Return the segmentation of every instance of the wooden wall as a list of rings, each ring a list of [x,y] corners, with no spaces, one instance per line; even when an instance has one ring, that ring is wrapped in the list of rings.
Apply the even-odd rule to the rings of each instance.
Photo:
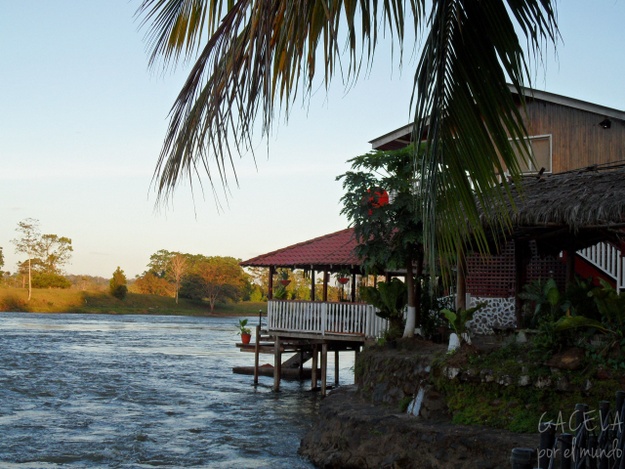
[[[556,173],[564,171],[586,167],[590,165],[625,161],[625,123],[611,117],[611,128],[607,129],[602,128],[599,124],[605,116],[560,105],[539,101],[528,101],[526,109],[526,123],[529,135],[552,135],[552,172]]]

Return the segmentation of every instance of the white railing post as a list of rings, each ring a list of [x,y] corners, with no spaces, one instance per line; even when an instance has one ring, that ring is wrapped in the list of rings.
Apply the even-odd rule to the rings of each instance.
[[[624,259],[619,248],[616,247],[609,243],[601,242],[590,247],[577,251],[579,255],[591,264],[614,279],[616,283],[616,289],[617,293],[625,288],[625,284],[623,276],[623,270],[625,267]]]

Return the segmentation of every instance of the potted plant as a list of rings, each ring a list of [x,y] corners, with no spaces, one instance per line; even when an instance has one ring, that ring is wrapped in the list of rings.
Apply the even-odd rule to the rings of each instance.
[[[241,342],[244,344],[249,344],[251,339],[251,330],[248,326],[247,328],[248,319],[240,319],[237,326],[241,337]]]
[[[285,269],[281,269],[278,273],[278,277],[281,284],[286,287],[291,281],[289,277],[288,271]]]
[[[337,273],[337,279],[340,284],[343,285],[347,284],[349,281],[349,275],[350,275],[348,270],[342,270]]]
[[[470,336],[467,327],[467,323],[472,320],[474,313],[486,306],[486,302],[481,302],[471,308],[454,311],[449,308],[445,308],[441,310],[442,315],[448,320],[450,326],[453,331],[450,335],[448,348],[448,352],[452,352],[458,348],[464,343],[470,344]]]

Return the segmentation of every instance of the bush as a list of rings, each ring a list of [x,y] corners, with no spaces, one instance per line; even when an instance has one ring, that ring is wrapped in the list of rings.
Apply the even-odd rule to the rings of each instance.
[[[115,297],[121,300],[125,299],[127,295],[128,291],[127,286],[125,285],[119,285],[112,289],[111,290],[111,294]]]
[[[32,280],[32,288],[57,288],[66,289],[71,287],[71,283],[68,279],[61,275],[53,273],[34,273]]]

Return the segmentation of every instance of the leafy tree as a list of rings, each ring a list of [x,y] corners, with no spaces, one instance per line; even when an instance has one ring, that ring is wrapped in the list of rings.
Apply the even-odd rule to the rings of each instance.
[[[208,301],[211,313],[214,309],[216,304],[227,300],[238,301],[241,297],[246,281],[246,276],[237,259],[230,257],[212,256],[214,257],[205,257],[202,261],[195,264],[192,271],[183,280],[180,292],[180,296],[188,298]]]
[[[166,276],[169,264],[174,253],[168,251],[163,249],[158,251],[150,256],[150,261],[148,264],[148,271],[153,273],[157,277],[163,278]]]
[[[133,286],[139,293],[163,296],[172,296],[172,285],[164,278],[162,278],[150,271],[137,278]]]
[[[21,237],[11,240],[15,246],[16,253],[26,254],[27,258],[28,292],[28,301],[30,301],[32,294],[32,261],[37,254],[37,248],[39,244],[40,237],[39,226],[39,220],[28,218],[19,222],[16,230]]]
[[[33,286],[38,287],[43,284],[46,288],[68,288],[69,282],[61,276],[61,267],[69,261],[73,250],[71,239],[53,234],[41,234],[39,228],[39,220],[28,218],[18,223],[17,231],[21,236],[13,241],[16,247],[16,252],[26,254],[27,258],[25,265],[20,264],[20,270],[27,271],[29,292],[27,297],[30,301]],[[33,272],[37,273],[37,281],[35,286],[33,280]]]
[[[423,256],[421,210],[420,199],[415,196],[415,181],[412,165],[414,151],[411,146],[400,150],[390,151],[373,151],[349,160],[352,170],[336,178],[342,180],[345,193],[341,200],[343,204],[342,214],[347,216],[354,228],[359,244],[356,250],[358,255],[363,261],[368,273],[382,273],[386,270],[406,269],[406,279],[408,294],[408,314],[404,336],[412,338],[416,325],[421,293],[420,282],[414,282],[414,267],[416,263],[416,276],[420,278],[423,268]],[[379,204],[379,194],[383,191],[391,195],[391,203]]]
[[[151,255],[147,271],[140,278],[140,285],[138,286],[142,292],[156,294],[169,295],[172,290],[177,304],[181,282],[184,275],[190,267],[195,261],[194,256],[177,252],[172,252],[162,249]],[[170,289],[165,287],[165,282],[172,284]],[[164,280],[158,283],[153,277]]]
[[[175,253],[170,259],[167,271],[174,284],[175,300],[176,304],[178,304],[179,294],[181,283],[183,276],[186,272],[189,264],[186,257],[179,253]]]
[[[2,269],[4,265],[4,257],[2,247],[0,247],[0,269]]]
[[[127,279],[122,269],[118,266],[109,282],[109,290],[111,295],[121,300],[125,299],[128,291],[127,284]]]
[[[37,262],[40,271],[49,274],[60,274],[62,266],[66,264],[69,260],[73,251],[71,238],[61,237],[55,234],[43,234],[38,241],[36,248],[38,257]]]
[[[263,135],[268,137],[279,108],[287,117],[300,91],[310,95],[319,75],[327,87],[337,71],[348,88],[358,79],[360,71],[372,65],[379,39],[390,37],[402,57],[407,29],[413,29],[417,42],[424,44],[415,71],[415,84],[410,102],[414,115],[414,135],[425,142],[425,153],[415,164],[419,169],[426,253],[432,267],[435,259],[435,237],[439,248],[454,254],[469,230],[482,235],[479,247],[486,248],[475,195],[482,206],[498,207],[510,197],[509,191],[489,191],[506,168],[517,181],[521,171],[514,149],[531,158],[526,147],[520,144],[528,135],[507,81],[522,98],[522,85],[531,82],[532,72],[520,39],[525,38],[530,58],[539,57],[545,44],[555,42],[559,37],[553,0],[409,0],[369,0],[324,2],[319,0],[286,1],[244,0],[233,2],[206,0],[189,3],[183,0],[143,0],[137,13],[149,27],[147,37],[152,49],[150,63],[155,65],[162,56],[164,65],[197,60],[172,108],[169,126],[155,172],[155,182],[160,197],[170,196],[182,178],[200,175],[199,168],[205,168],[210,183],[228,184],[228,166],[233,164],[233,156],[252,147],[256,119],[261,119]],[[493,209],[494,223],[506,224],[509,220],[503,210]]]

